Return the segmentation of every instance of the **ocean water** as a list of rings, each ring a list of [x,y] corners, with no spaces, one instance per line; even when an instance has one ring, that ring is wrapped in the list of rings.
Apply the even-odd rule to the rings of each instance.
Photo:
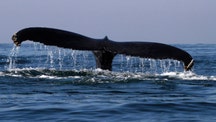
[[[12,44],[0,44],[0,121],[52,121],[71,121],[94,122],[98,121],[103,122],[115,121],[130,122],[147,122],[206,121],[216,121],[216,44],[211,45],[209,44],[176,44],[175,46],[185,50],[193,56],[195,63],[193,70],[188,72],[183,71],[183,63],[173,60],[161,60],[145,59],[120,55],[116,56],[113,62],[113,71],[105,71],[95,68],[95,62],[93,54],[87,51],[75,51],[68,49],[64,49],[42,45],[37,43],[24,43],[18,48]]]

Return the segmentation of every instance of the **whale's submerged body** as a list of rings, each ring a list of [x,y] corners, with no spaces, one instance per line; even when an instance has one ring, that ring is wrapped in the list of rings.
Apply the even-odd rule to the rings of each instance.
[[[185,70],[189,70],[193,67],[194,61],[190,54],[183,50],[169,45],[159,43],[151,42],[117,42],[109,40],[106,36],[104,39],[95,39],[91,38],[75,33],[67,31],[57,29],[49,28],[36,27],[32,27],[30,28],[26,28],[19,31],[15,34],[12,37],[12,39],[17,46],[20,46],[22,42],[28,40],[42,43],[46,45],[50,45],[77,50],[88,50],[92,51],[95,57],[97,68],[100,68],[106,70],[112,70],[112,61],[116,54],[122,54],[126,55],[142,57],[142,58],[165,59],[171,59],[178,60],[184,62],[184,68]]]

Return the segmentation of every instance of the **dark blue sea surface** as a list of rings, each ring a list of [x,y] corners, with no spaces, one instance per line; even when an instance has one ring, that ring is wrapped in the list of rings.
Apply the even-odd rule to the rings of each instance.
[[[116,56],[113,63],[113,71],[105,71],[95,68],[95,62],[93,54],[87,51],[76,51],[68,49],[46,46],[36,43],[24,43],[20,47],[16,47],[12,44],[0,44],[0,121],[80,121],[86,122],[105,121],[122,121],[126,122],[137,121],[141,122],[194,121],[216,121],[216,44],[180,44],[172,45],[188,51],[193,56],[195,63],[193,70],[188,72],[183,71],[183,63],[173,60],[161,60],[145,59],[120,55]]]

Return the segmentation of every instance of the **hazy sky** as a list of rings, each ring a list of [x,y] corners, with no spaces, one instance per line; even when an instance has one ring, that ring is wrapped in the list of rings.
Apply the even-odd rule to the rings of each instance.
[[[23,28],[36,26],[57,28],[74,32],[94,38],[103,38],[106,34],[111,40],[118,41],[151,41],[171,44],[176,43],[216,43],[216,0],[0,0],[0,43],[12,43],[11,38],[12,34]]]

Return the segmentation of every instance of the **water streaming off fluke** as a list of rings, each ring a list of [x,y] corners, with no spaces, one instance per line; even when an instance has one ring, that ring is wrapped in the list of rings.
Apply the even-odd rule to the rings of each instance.
[[[94,55],[89,51],[80,51],[68,49],[65,49],[51,46],[47,46],[37,43],[32,44],[34,45],[30,44],[29,43],[28,48],[33,50],[31,54],[30,52],[26,54],[25,49],[21,47],[21,48],[14,46],[8,58],[9,64],[8,70],[9,68],[9,70],[17,68],[45,68],[49,69],[66,70],[76,70],[91,69],[95,69],[95,65]],[[160,73],[173,71],[177,72],[178,71],[182,71],[182,67],[183,65],[180,61],[168,59],[160,60],[144,58],[134,57],[121,55],[117,55],[114,59],[112,64],[113,66],[113,71],[120,72],[129,72],[156,73]],[[23,60],[18,60],[21,59]],[[34,65],[31,64],[33,63]]]

